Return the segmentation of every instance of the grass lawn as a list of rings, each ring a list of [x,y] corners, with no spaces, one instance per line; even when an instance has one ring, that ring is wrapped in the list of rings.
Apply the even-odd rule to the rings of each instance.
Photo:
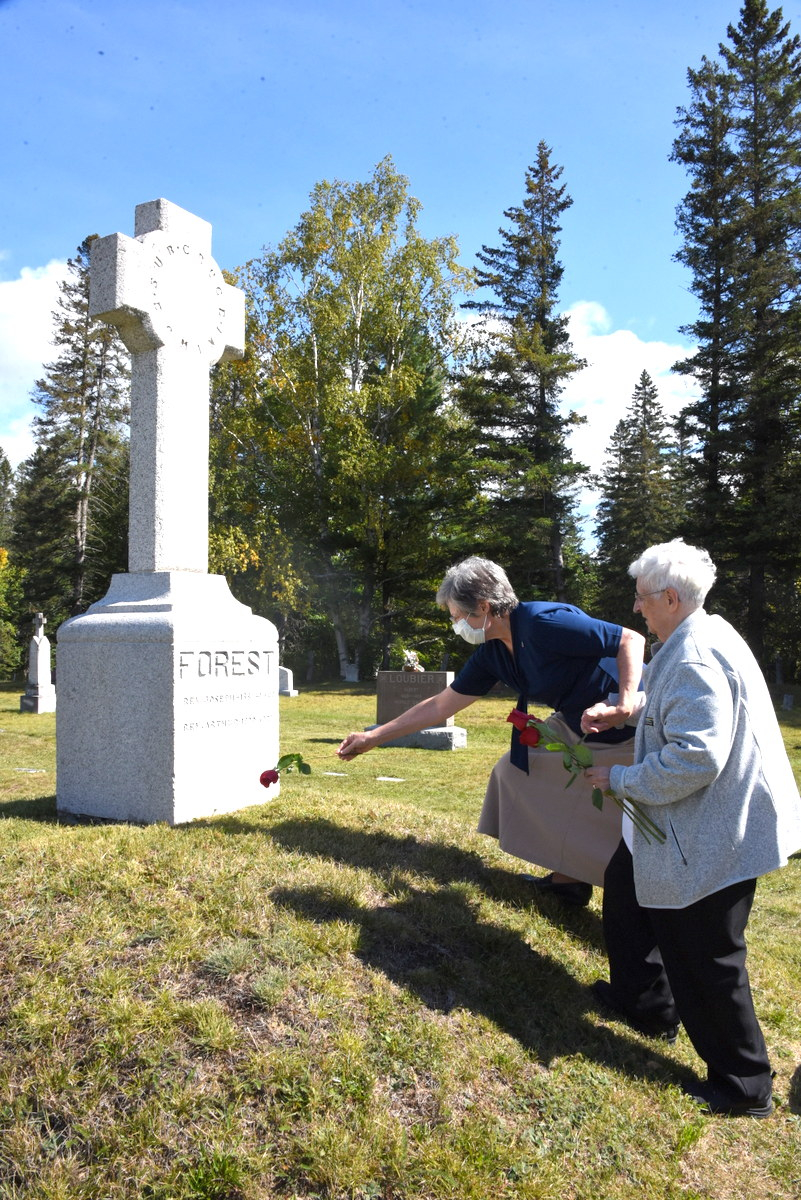
[[[0,693],[0,1200],[265,1200],[269,1198],[381,1200],[741,1200],[796,1200],[801,1194],[801,859],[760,882],[750,928],[750,967],[758,1009],[776,1070],[777,1111],[765,1122],[703,1117],[680,1091],[700,1066],[684,1034],[673,1048],[647,1040],[591,1010],[586,985],[606,973],[597,890],[588,910],[565,910],[548,897],[534,897],[519,875],[526,867],[474,832],[488,770],[508,743],[509,697],[480,701],[458,717],[468,730],[468,748],[454,752],[383,749],[343,766],[332,754],[343,734],[375,720],[374,688],[345,685],[309,690],[282,702],[282,752],[302,751],[314,773],[284,777],[280,794],[259,807],[179,828],[60,823],[55,812],[55,718],[18,713],[19,686]],[[781,713],[793,765],[801,769],[801,717]]]

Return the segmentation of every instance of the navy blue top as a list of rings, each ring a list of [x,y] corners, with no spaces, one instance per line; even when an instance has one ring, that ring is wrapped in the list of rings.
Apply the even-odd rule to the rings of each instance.
[[[529,701],[549,706],[561,714],[572,730],[581,735],[581,716],[584,710],[618,689],[617,655],[623,627],[592,618],[575,606],[554,602],[529,602],[520,604],[509,614],[514,655],[500,639],[491,639],[477,648],[451,684],[452,689],[462,695],[479,696],[487,694],[499,680],[519,693],[517,707],[526,712]],[[528,750],[519,744],[519,733],[512,731],[511,761],[523,770],[528,771]],[[593,740],[615,743],[631,739],[634,728],[625,727],[593,735]]]

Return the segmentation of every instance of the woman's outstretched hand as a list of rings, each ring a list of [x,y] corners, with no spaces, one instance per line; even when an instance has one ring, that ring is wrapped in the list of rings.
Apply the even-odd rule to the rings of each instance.
[[[352,759],[361,754],[365,753],[371,749],[374,744],[367,733],[350,732],[343,740],[336,752],[339,758],[345,761]]]

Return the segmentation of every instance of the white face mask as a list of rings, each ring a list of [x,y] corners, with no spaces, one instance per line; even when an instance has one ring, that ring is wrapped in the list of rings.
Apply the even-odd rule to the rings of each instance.
[[[453,631],[456,635],[461,636],[464,640],[473,645],[479,645],[485,643],[485,631],[488,615],[485,616],[484,625],[479,629],[473,628],[465,617],[461,618],[458,622],[452,624]]]

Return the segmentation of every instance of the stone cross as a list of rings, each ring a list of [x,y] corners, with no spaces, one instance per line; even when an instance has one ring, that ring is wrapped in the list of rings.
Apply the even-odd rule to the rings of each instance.
[[[33,623],[34,631],[29,646],[29,655],[26,691],[20,698],[20,710],[24,712],[43,713],[55,711],[56,703],[55,688],[52,683],[51,664],[51,650],[50,643],[44,632],[46,621],[43,613],[36,612]]]
[[[208,501],[209,369],[219,361],[244,356],[244,294],[226,283],[211,253],[211,224],[162,198],[136,206],[134,239],[118,233],[95,240],[91,252],[90,315],[116,325],[132,357],[129,530],[129,572],[208,571]]]

